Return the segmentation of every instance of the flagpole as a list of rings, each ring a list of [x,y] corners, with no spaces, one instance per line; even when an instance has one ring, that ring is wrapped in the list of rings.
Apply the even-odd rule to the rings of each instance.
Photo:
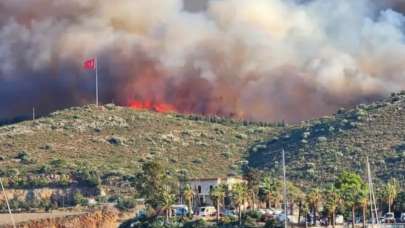
[[[99,104],[99,100],[98,102],[99,99],[98,96],[98,59],[96,56],[96,62],[95,60],[96,64],[95,62],[96,68],[96,106],[100,105]]]

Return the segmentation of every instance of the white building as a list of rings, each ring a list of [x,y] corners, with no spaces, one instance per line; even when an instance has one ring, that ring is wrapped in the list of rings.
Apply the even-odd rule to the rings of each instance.
[[[233,185],[237,183],[241,183],[245,181],[240,177],[230,177],[222,178],[216,177],[218,178],[206,178],[192,179],[187,182],[191,187],[194,191],[196,195],[195,196],[194,204],[199,206],[206,205],[213,205],[210,197],[210,193],[211,189],[218,185],[223,184],[227,185],[229,190],[231,190]]]

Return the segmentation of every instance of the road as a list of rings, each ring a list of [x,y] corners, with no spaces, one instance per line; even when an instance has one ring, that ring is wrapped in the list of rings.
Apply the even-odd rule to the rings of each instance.
[[[26,222],[28,221],[41,219],[62,217],[72,215],[79,215],[85,213],[83,212],[73,212],[53,211],[55,212],[47,213],[27,213],[13,214],[14,219],[16,223]],[[3,225],[11,225],[12,223],[9,214],[0,214],[0,226]]]

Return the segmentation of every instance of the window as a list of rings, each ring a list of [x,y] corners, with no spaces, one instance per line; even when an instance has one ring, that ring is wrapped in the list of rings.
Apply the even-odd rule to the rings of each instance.
[[[201,193],[201,187],[202,186],[198,185],[198,193]]]

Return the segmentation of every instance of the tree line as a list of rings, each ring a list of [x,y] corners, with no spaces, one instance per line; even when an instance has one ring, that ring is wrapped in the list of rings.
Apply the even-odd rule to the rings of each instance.
[[[334,182],[314,187],[306,187],[298,186],[291,182],[287,182],[288,213],[292,214],[298,210],[298,222],[303,218],[309,218],[313,225],[321,218],[328,218],[329,223],[334,227],[337,213],[344,214],[346,219],[351,218],[353,227],[356,220],[356,213],[361,215],[364,227],[369,214],[369,192],[368,185],[358,174],[348,171],[343,171],[336,178]],[[213,187],[210,192],[211,199],[218,212],[216,216],[218,222],[220,222],[219,212],[226,207],[225,198],[231,200],[230,205],[236,209],[239,224],[243,224],[246,211],[255,211],[259,208],[283,208],[283,184],[280,178],[254,169],[247,169],[243,176],[244,182],[234,184],[231,189],[223,184]],[[185,184],[179,192],[179,181],[187,182],[184,177],[179,178],[172,175],[158,162],[152,161],[143,164],[142,171],[137,174],[134,183],[140,197],[144,197],[148,212],[148,221],[152,221],[163,214],[167,223],[171,217],[171,207],[181,196],[189,207],[192,208],[198,194],[189,184]],[[404,192],[396,179],[391,179],[379,191],[379,202],[386,205],[388,211],[399,210],[405,210]],[[189,214],[190,219],[194,216]]]

